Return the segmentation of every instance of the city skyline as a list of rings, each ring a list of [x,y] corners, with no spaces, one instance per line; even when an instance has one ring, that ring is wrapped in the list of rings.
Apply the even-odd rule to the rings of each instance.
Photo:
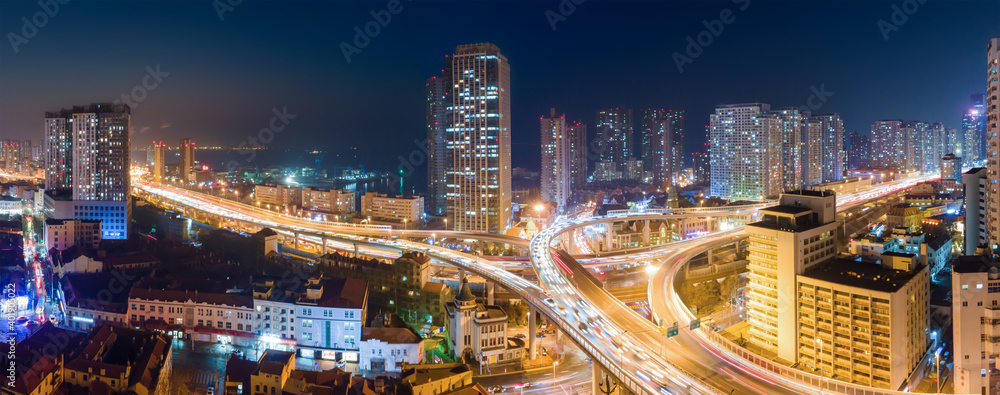
[[[294,17],[315,18],[271,3],[243,5],[220,16],[213,10],[188,4],[131,4],[112,7],[99,3],[82,10],[66,6],[29,42],[0,50],[5,71],[0,78],[7,94],[0,98],[0,132],[5,138],[40,139],[42,129],[35,114],[63,103],[106,102],[122,96],[136,104],[133,142],[174,141],[182,133],[208,145],[237,146],[271,119],[273,108],[297,116],[268,146],[275,148],[333,148],[356,144],[363,153],[377,148],[364,136],[376,133],[391,137],[374,163],[385,169],[397,166],[396,157],[413,151],[426,136],[420,100],[426,78],[441,69],[440,59],[458,44],[489,41],[504,49],[512,63],[512,163],[518,167],[538,168],[538,127],[532,120],[556,106],[570,119],[594,125],[596,110],[622,105],[635,109],[651,107],[685,110],[689,130],[685,139],[685,157],[696,151],[708,138],[698,132],[716,105],[757,101],[802,106],[820,105],[819,113],[840,113],[847,131],[867,132],[869,124],[882,119],[919,119],[959,129],[971,95],[985,90],[979,74],[983,42],[1000,33],[989,22],[1000,6],[986,1],[923,5],[902,25],[883,36],[877,21],[892,19],[892,2],[842,3],[756,2],[741,11],[741,2],[645,4],[619,7],[600,2],[585,3],[551,26],[544,12],[558,9],[559,3],[513,3],[508,7],[478,4],[471,7],[488,11],[525,29],[475,27],[465,34],[448,37],[432,26],[419,30],[413,24],[462,14],[441,8],[449,3],[406,3],[378,35],[347,62],[338,44],[354,41],[353,26],[364,26],[384,4],[305,5],[310,11],[338,10],[336,28],[284,29]],[[44,98],[35,93],[57,91],[69,81],[11,77],[31,74],[55,52],[72,56],[77,50],[58,41],[78,31],[90,32],[82,23],[114,18],[117,14],[142,15],[152,9],[163,15],[126,19],[125,25],[143,24],[124,44],[143,42],[126,62],[113,62],[126,55],[112,49],[92,48],[99,54],[79,63],[80,72],[92,77],[77,90]],[[687,37],[697,37],[722,9],[736,12],[735,20],[679,72],[672,55],[686,53]],[[803,41],[799,28],[813,44],[798,47],[809,55],[777,63],[762,60],[773,56],[786,57],[777,47],[753,54],[746,45],[767,35],[789,46]],[[9,4],[0,20],[15,33],[21,26],[20,17],[35,14],[38,5]],[[276,51],[277,56],[260,56],[256,46],[230,44],[240,32]],[[307,34],[329,39],[329,50],[319,53],[302,48]],[[594,57],[583,45],[616,47],[630,56]],[[776,9],[809,16],[778,26],[769,14]],[[668,26],[651,22],[655,12],[691,15]],[[252,19],[263,14],[273,15],[274,24],[250,33]],[[377,117],[373,111],[378,101],[399,109],[399,116]],[[533,59],[545,60],[548,67],[570,70],[555,76],[529,66]],[[915,65],[904,55],[916,50],[941,54]],[[739,76],[725,71],[728,57],[747,59]],[[979,26],[981,31],[947,30],[943,19]],[[182,15],[195,28],[178,33],[173,17]],[[405,56],[409,63],[388,77],[384,71]],[[331,89],[354,96],[348,103],[325,94]],[[192,97],[216,102],[211,111]],[[303,144],[318,137],[327,147]],[[308,65],[323,65],[331,70],[323,73]],[[658,50],[649,50],[649,40],[656,40]],[[607,26],[599,35],[589,27]],[[881,66],[858,69],[861,63]],[[904,98],[920,99],[903,106]],[[94,32],[99,43],[106,33]],[[237,92],[243,97],[219,96]],[[211,141],[197,137],[210,133]],[[868,29],[847,29],[856,24]]]

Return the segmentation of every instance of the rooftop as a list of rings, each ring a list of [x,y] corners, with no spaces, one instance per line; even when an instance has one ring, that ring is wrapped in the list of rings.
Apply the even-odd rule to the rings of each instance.
[[[281,375],[285,366],[292,362],[291,362],[294,357],[294,352],[280,351],[272,349],[267,349],[261,356],[258,362],[257,374],[262,373],[274,375]]]
[[[959,256],[952,266],[952,271],[956,273],[982,273],[989,272],[991,268],[997,267],[998,263],[990,260],[989,258],[984,256],[975,255],[973,256]]]
[[[237,307],[253,308],[253,297],[239,294],[201,293],[197,291],[167,290],[134,287],[129,294],[129,299],[156,300],[168,302],[185,302],[190,300],[196,303],[204,303],[216,305],[227,305]]]
[[[396,328],[374,327],[364,327],[362,330],[362,341],[371,339],[375,339],[390,344],[412,344],[419,343],[423,340],[416,332],[409,328]]]
[[[320,282],[323,292],[319,300],[315,300],[307,299],[304,293],[299,299],[299,303],[303,303],[314,304],[319,307],[336,308],[346,308],[359,309],[364,308],[367,295],[367,281],[362,279],[350,278],[337,278],[335,279],[327,279]]]
[[[863,263],[847,259],[838,258],[814,267],[801,276],[843,285],[868,289],[880,292],[895,292],[901,288],[921,270],[915,270],[911,272],[889,269],[877,264]]]
[[[804,213],[812,210],[807,207],[785,206],[774,206],[770,207],[759,210],[765,212],[773,212],[783,214],[787,214],[794,215]]]

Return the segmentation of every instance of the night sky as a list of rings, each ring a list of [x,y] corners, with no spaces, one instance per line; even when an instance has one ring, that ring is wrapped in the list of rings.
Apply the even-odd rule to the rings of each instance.
[[[544,12],[559,12],[559,1],[403,1],[400,12],[348,64],[339,43],[354,41],[354,29],[372,20],[370,11],[386,9],[387,2],[297,1],[244,1],[220,17],[211,1],[69,1],[14,53],[9,33],[21,34],[23,22],[42,10],[36,1],[0,1],[0,29],[6,37],[0,45],[0,137],[40,140],[44,112],[75,105],[114,100],[142,83],[148,65],[169,74],[133,110],[133,147],[144,147],[155,138],[176,146],[178,138],[190,137],[202,145],[236,146],[268,124],[277,106],[296,116],[269,146],[275,148],[341,150],[352,146],[373,165],[391,169],[425,137],[424,80],[443,69],[444,57],[460,44],[492,41],[511,61],[514,166],[539,167],[539,118],[552,107],[592,126],[596,109],[616,105],[685,109],[689,152],[700,150],[709,116],[716,104],[762,101],[777,107],[805,105],[815,86],[833,94],[816,112],[840,112],[849,131],[867,131],[874,120],[898,118],[944,122],[947,127],[958,127],[972,93],[985,91],[985,51],[988,38],[1000,36],[1000,1],[928,1],[920,6],[885,39],[877,21],[891,22],[895,5],[903,7],[904,1],[751,1],[744,11],[742,2],[585,1],[552,28]],[[671,55],[685,52],[687,41],[706,29],[702,21],[717,19],[724,10],[731,10],[735,18],[680,74]]]

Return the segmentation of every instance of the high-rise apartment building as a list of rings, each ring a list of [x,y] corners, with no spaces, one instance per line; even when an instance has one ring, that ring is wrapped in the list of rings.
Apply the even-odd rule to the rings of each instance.
[[[45,139],[44,144],[46,148],[45,163],[45,189],[50,191],[61,190],[68,190],[72,188],[73,162],[73,109],[64,109],[59,112],[45,112]]]
[[[102,224],[102,239],[126,239],[130,223],[130,162],[129,158],[130,108],[123,104],[100,103],[66,109],[56,112],[46,112],[46,145],[49,149],[46,159],[46,173],[53,176],[52,180],[46,179],[46,187],[52,191],[46,197],[46,216],[57,219],[100,220]]]
[[[180,149],[180,161],[178,167],[178,178],[184,182],[195,182],[195,143],[186,138],[180,140],[179,151]]]
[[[458,46],[453,56],[447,58],[445,77],[450,99],[446,110],[449,114],[446,132],[448,205],[449,224],[456,230],[503,232],[510,227],[512,218],[511,197],[510,65],[494,44],[482,43]]]
[[[745,229],[749,235],[748,316],[750,342],[786,361],[796,361],[799,340],[795,336],[798,317],[795,304],[798,299],[796,283],[798,276],[808,269],[834,257],[836,253],[835,238],[837,225],[835,215],[836,200],[833,193],[814,191],[798,191],[780,194],[780,205],[761,210],[762,221],[746,225]]]
[[[844,131],[843,122],[839,114],[835,114],[812,115],[808,117],[809,120],[821,122],[820,128],[821,138],[821,173],[822,182],[829,182],[838,181],[844,178],[847,155],[844,144]]]
[[[876,121],[871,128],[872,152],[871,165],[877,168],[925,171],[937,171],[940,158],[947,153],[947,138],[946,131],[941,123],[931,123],[915,121],[893,120]]]
[[[913,148],[914,132],[904,120],[884,120],[875,122],[871,128],[871,165],[877,168],[907,170],[913,169],[914,152]]]
[[[706,152],[696,152],[692,154],[694,179],[695,179],[697,183],[704,183],[710,181],[711,173],[710,154]]]
[[[555,109],[551,108],[549,117],[540,117],[541,145],[541,191],[542,201],[554,201],[560,211],[565,209],[569,198],[571,182],[570,177],[571,148],[570,139],[567,130],[565,116],[561,114],[557,115]]]
[[[449,90],[445,87],[445,78],[433,76],[427,80],[425,85],[427,134],[428,188],[427,210],[429,214],[437,216],[447,214],[447,182],[446,127],[447,122],[446,115],[446,109],[449,104],[448,99]]]
[[[988,209],[986,205],[987,201],[988,181],[986,168],[973,168],[966,172],[962,176],[965,204],[964,229],[964,255],[973,255],[978,247],[988,245],[990,239],[988,235],[987,224]]]
[[[153,148],[152,167],[153,180],[157,183],[162,183],[166,169],[165,157],[166,145],[161,141],[158,142],[154,141],[152,147]]]
[[[802,187],[802,130],[803,116],[795,107],[781,109],[770,114],[773,121],[777,122],[781,144],[781,164],[780,169],[781,173],[783,190],[794,190]]]
[[[868,167],[871,150],[871,140],[870,136],[856,132],[849,132],[845,140],[846,145],[848,168],[855,169]]]
[[[833,162],[823,162],[824,158],[823,134],[824,136],[823,122],[816,119],[806,118],[802,120],[801,135],[801,171],[802,183],[805,187],[823,183],[823,167],[830,168],[836,167]]]
[[[588,169],[588,158],[590,151],[587,138],[587,124],[578,121],[574,121],[567,124],[567,133],[569,137],[570,145],[570,170],[571,192],[576,189],[584,187],[587,183]]]
[[[973,94],[970,98],[970,107],[963,116],[962,127],[962,139],[961,143],[962,151],[960,154],[964,159],[967,166],[971,166],[986,158],[986,146],[987,142],[986,135],[986,95],[980,94]]]
[[[684,117],[683,111],[658,109],[643,109],[642,114],[642,160],[644,169],[651,172],[653,178],[652,183],[658,187],[666,189],[676,185],[678,176],[683,166],[683,155]]]
[[[599,110],[596,115],[596,137],[600,151],[600,162],[613,162],[622,165],[634,157],[633,126],[633,110],[623,107]]]
[[[956,184],[962,183],[962,158],[949,153],[940,158],[941,182],[950,182]]]
[[[11,139],[0,139],[0,170],[9,174],[15,175],[26,176],[30,174],[31,168],[32,140],[26,140],[22,141]]]
[[[987,140],[986,155],[988,160],[986,164],[988,181],[988,210],[987,217],[990,245],[994,250],[1000,247],[1000,38],[992,38],[987,49],[987,72],[986,129]]]
[[[750,103],[718,106],[710,118],[711,170],[711,195],[732,200],[763,200],[769,197],[778,195],[782,186],[781,160],[782,156],[782,128],[777,116],[770,113],[770,105],[762,103]]]

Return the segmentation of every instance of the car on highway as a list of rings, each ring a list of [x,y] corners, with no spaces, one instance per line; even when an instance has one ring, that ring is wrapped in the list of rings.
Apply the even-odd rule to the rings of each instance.
[[[506,388],[502,385],[495,385],[488,387],[488,389],[487,389],[489,393],[501,393],[506,391]]]

